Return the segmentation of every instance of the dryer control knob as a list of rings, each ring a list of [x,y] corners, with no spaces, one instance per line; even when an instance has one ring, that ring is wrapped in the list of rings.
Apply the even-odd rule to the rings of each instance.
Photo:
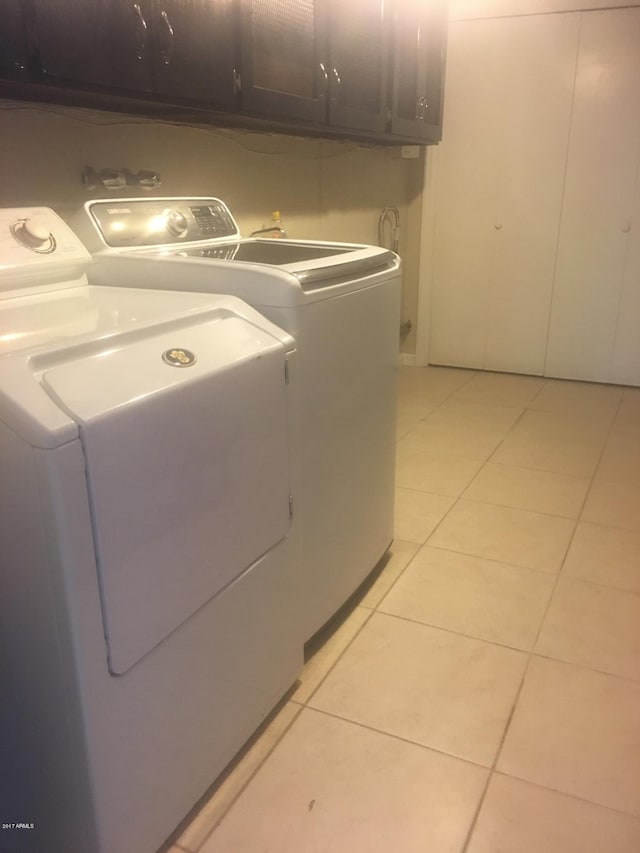
[[[184,214],[177,210],[170,210],[165,213],[166,219],[166,225],[167,229],[171,235],[177,238],[182,238],[187,234],[188,228],[188,222]]]

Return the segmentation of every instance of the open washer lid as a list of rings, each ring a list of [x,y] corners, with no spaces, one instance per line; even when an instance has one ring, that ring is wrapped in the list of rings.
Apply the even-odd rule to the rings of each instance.
[[[121,276],[141,287],[151,279],[158,288],[232,293],[256,306],[286,307],[307,304],[371,285],[387,278],[399,275],[400,263],[398,256],[384,248],[359,244],[295,240],[241,239],[237,225],[225,204],[217,198],[166,197],[139,199],[91,200],[71,219],[71,225],[94,257],[91,279],[95,284],[118,285]],[[159,270],[150,265],[151,260],[164,262]]]

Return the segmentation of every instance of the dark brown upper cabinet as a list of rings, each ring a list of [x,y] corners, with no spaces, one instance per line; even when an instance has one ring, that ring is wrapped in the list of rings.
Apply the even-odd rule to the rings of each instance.
[[[380,133],[385,132],[387,120],[388,29],[384,14],[385,0],[329,0],[328,47],[326,66],[329,86],[329,123],[336,126]]]
[[[251,112],[314,123],[324,123],[326,119],[327,76],[324,64],[326,18],[321,4],[315,0],[241,0],[241,35],[242,107]]]
[[[447,0],[396,0],[393,12],[393,84],[391,106],[391,133],[428,142],[438,142],[442,137],[442,123],[444,72],[447,29]]]
[[[0,77],[12,79],[20,79],[27,76],[27,59],[26,36],[22,15],[22,10],[20,0],[0,0]]]
[[[32,0],[37,53],[43,78],[136,93],[154,93],[232,108],[236,100],[234,80],[236,29],[234,0],[140,0],[136,3],[128,0]]]
[[[204,121],[314,135],[337,136],[387,144],[437,142],[441,137],[447,0],[134,0],[0,0],[0,86],[3,95],[86,105],[164,115],[167,111]]]

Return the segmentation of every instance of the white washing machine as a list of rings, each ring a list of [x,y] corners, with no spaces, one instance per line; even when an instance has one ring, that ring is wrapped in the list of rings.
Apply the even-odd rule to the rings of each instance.
[[[55,853],[154,853],[295,680],[302,663],[302,636],[299,624],[299,552],[290,510],[296,477],[294,389],[297,363],[294,340],[236,297],[88,286],[86,272],[91,259],[76,237],[51,210],[39,209],[0,210],[0,673],[2,680],[0,743],[2,849]]]
[[[137,285],[178,290],[221,292],[237,295],[296,338],[299,352],[301,439],[301,486],[299,506],[302,544],[305,639],[309,639],[340,607],[383,557],[393,538],[395,439],[395,384],[398,353],[400,306],[400,262],[396,255],[379,247],[306,241],[241,239],[236,223],[224,203],[214,198],[162,198],[89,201],[70,223],[96,259],[92,282],[109,285],[135,281]]]

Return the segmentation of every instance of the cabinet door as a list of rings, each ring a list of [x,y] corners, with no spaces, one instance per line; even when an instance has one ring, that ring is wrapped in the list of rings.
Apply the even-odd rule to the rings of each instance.
[[[610,381],[616,331],[640,147],[640,8],[628,8],[583,13],[574,103],[550,326],[546,370],[547,375],[586,380]]]
[[[26,41],[22,19],[22,12],[20,0],[0,0],[0,77],[16,79],[26,76],[27,57],[26,52]]]
[[[153,62],[155,91],[161,94],[232,107],[236,102],[234,71],[236,67],[236,47],[238,39],[235,0],[154,0],[153,13]]]
[[[333,0],[330,4],[329,37],[329,61],[327,71],[329,78],[329,121],[332,125],[356,129],[383,132],[386,127],[386,103],[388,56],[387,22],[384,17],[384,0]]]
[[[134,91],[152,91],[153,83],[150,57],[151,45],[151,25],[148,12],[144,7],[144,0],[133,2],[129,0],[62,0],[55,2],[48,0],[33,0],[37,41],[43,73],[49,77]]]
[[[447,0],[425,3],[416,0],[399,0],[394,9],[393,36],[394,44],[393,71],[393,92],[391,112],[391,132],[433,142],[438,141],[442,134],[442,117],[445,53],[447,30]]]
[[[315,0],[242,0],[241,34],[242,56],[242,105],[246,110],[322,123],[326,121],[326,70],[323,62],[324,52],[323,20],[317,9]]]

